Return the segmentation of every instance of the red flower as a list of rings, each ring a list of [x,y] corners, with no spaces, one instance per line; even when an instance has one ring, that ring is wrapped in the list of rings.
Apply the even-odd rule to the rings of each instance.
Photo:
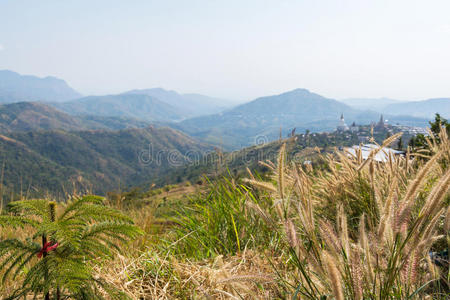
[[[58,243],[56,243],[50,246],[50,242],[47,242],[42,248],[37,255],[39,259],[40,258],[42,257],[44,253],[47,253],[54,250],[58,247]]]

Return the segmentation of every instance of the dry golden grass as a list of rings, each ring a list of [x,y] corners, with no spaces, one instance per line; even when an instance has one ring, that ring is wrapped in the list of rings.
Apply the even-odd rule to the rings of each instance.
[[[120,256],[113,262],[98,271],[105,279],[127,293],[133,299],[272,299],[277,297],[278,290],[274,271],[264,254],[248,250],[239,255],[226,258],[219,256],[212,260],[197,261],[193,262],[187,261],[179,261],[171,255],[161,256],[151,251],[145,253],[135,258]]]
[[[329,169],[318,175],[310,175],[298,165],[289,165],[284,163],[284,154],[280,153],[277,166],[274,170],[273,181],[279,189],[275,190],[266,183],[247,181],[256,187],[265,189],[273,195],[273,204],[277,209],[272,221],[280,223],[280,230],[285,232],[286,239],[295,253],[298,267],[302,274],[293,280],[290,285],[300,287],[297,293],[309,299],[315,294],[326,295],[332,294],[337,299],[350,298],[360,299],[364,297],[383,299],[389,299],[395,295],[399,298],[408,297],[424,297],[423,293],[414,293],[429,281],[436,280],[437,270],[430,262],[428,251],[436,241],[445,237],[439,233],[439,222],[448,222],[448,205],[444,200],[448,195],[450,183],[450,171],[447,167],[450,157],[448,137],[443,129],[440,137],[442,142],[439,146],[433,139],[428,140],[431,150],[425,164],[415,159],[407,161],[407,157],[389,157],[388,163],[377,163],[371,159],[381,148],[374,150],[367,160],[363,161],[360,155],[350,157],[344,153],[327,156]],[[399,136],[393,136],[382,144],[387,145]],[[352,218],[353,224],[349,229],[348,216]]]
[[[439,270],[432,262],[427,254],[434,242],[444,237],[440,231],[450,226],[449,206],[442,201],[448,194],[450,172],[441,162],[450,158],[447,137],[441,145],[433,145],[432,152],[427,154],[429,159],[426,163],[410,157],[390,157],[388,163],[382,164],[369,160],[363,161],[361,157],[351,158],[342,153],[327,158],[330,169],[319,174],[314,174],[298,165],[290,165],[285,162],[284,154],[280,154],[277,164],[264,163],[274,171],[273,182],[257,182],[252,174],[246,182],[271,194],[274,210],[267,210],[252,201],[245,204],[277,231],[284,232],[287,245],[305,270],[301,270],[292,263],[293,259],[287,250],[279,252],[247,250],[232,257],[219,256],[214,259],[198,261],[181,260],[155,249],[150,249],[137,257],[120,256],[117,260],[97,272],[125,291],[134,299],[259,299],[288,298],[294,295],[298,286],[308,287],[297,293],[297,298],[311,299],[318,295],[332,295],[336,299],[364,299],[369,298],[388,299],[397,293],[396,298],[401,299],[408,294],[414,299],[421,299],[434,292],[432,284],[415,295],[412,293],[426,283],[439,277]],[[350,215],[359,217],[350,228],[348,209],[356,209]],[[336,216],[329,220],[323,215],[324,209],[331,209]],[[368,205],[355,208],[357,201],[372,201]],[[361,194],[360,187],[369,188],[369,196]]]

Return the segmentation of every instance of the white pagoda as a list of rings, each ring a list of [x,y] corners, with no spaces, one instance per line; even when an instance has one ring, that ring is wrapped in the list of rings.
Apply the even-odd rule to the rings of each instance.
[[[349,128],[345,122],[343,114],[341,114],[339,125],[337,127],[337,131],[340,132],[348,131],[349,129]]]

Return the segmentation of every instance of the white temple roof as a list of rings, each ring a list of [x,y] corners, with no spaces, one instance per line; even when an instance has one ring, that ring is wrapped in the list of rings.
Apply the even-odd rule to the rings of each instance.
[[[372,151],[380,148],[380,146],[373,144],[366,144],[362,145],[355,145],[351,147],[346,148],[343,150],[351,156],[356,157],[357,157],[357,154],[358,148],[361,152],[362,157],[365,161],[367,159]],[[378,162],[387,162],[391,153],[392,156],[399,155],[403,155],[405,151],[401,151],[386,147],[384,147],[375,155],[373,159]]]

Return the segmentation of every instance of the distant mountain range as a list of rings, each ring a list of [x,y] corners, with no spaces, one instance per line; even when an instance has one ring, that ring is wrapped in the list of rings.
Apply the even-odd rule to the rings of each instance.
[[[182,131],[207,143],[220,145],[229,150],[237,149],[265,141],[270,141],[278,138],[282,129],[282,136],[286,136],[293,128],[297,128],[297,132],[312,131],[331,131],[335,129],[339,120],[339,116],[343,113],[348,123],[368,124],[379,119],[380,113],[372,111],[364,111],[358,110],[335,100],[326,98],[303,89],[298,89],[278,95],[263,97],[217,114],[192,118],[179,122],[184,117],[180,110],[152,96],[129,93],[107,96],[92,96],[61,103],[51,103],[52,107],[46,104],[25,102],[0,105],[0,132],[9,132],[43,130],[59,130],[72,131],[100,129],[117,130],[128,128],[142,128],[153,124],[157,126],[168,126]],[[427,126],[427,120],[419,117],[385,115],[390,122],[411,125]]]
[[[120,95],[96,96],[90,96],[63,103],[48,103],[51,105],[69,114],[77,116],[84,115],[93,115],[105,117],[119,117],[134,118],[146,121],[175,121],[183,119],[182,111],[152,96],[140,94],[118,94]]]
[[[237,149],[246,146],[254,144],[254,140],[259,136],[272,140],[278,137],[280,128],[288,129],[314,121],[334,118],[341,113],[348,113],[353,110],[346,105],[310,92],[304,89],[297,89],[292,91],[278,95],[259,98],[248,103],[243,104],[225,112],[213,115],[194,118],[186,120],[180,123],[179,128],[189,134],[197,137],[214,144],[222,144],[227,148]]]
[[[450,98],[438,98],[436,99],[432,99],[420,101],[416,101],[396,103],[387,106],[382,110],[386,113],[397,115],[405,115],[426,118],[431,119],[436,113],[440,113],[444,117],[450,119]]]
[[[167,170],[183,165],[191,159],[186,155],[200,155],[211,148],[175,130],[167,128],[146,128],[144,129],[131,129],[116,131],[80,131],[76,132],[50,131],[17,132],[6,135],[0,135],[0,164],[3,170],[4,189],[12,191],[27,190],[32,194],[49,192],[62,194],[64,192],[72,193],[75,189],[102,194],[120,187],[124,188],[144,183],[174,182],[178,178],[167,178]]]
[[[217,113],[231,106],[230,101],[198,94],[180,94],[174,91],[167,90],[160,88],[134,90],[124,93],[129,94],[145,95],[157,98],[157,99],[170,105],[182,113],[184,117],[192,117]]]
[[[386,98],[371,99],[369,98],[362,98],[358,99],[346,99],[339,101],[357,109],[366,109],[384,113],[385,114],[400,116],[410,116],[422,118],[432,119],[436,113],[439,113],[446,118],[450,118],[450,98],[440,98],[417,101],[403,101]]]
[[[277,95],[259,98],[219,114],[189,119],[179,123],[176,128],[210,143],[222,145],[227,149],[232,150],[251,145],[260,139],[273,140],[279,137],[281,128],[283,137],[295,127],[300,132],[307,130],[316,131],[327,131],[334,130],[338,124],[340,115],[343,113],[348,123],[367,124],[380,119],[380,113],[372,111],[364,111],[358,110],[338,101],[320,96],[305,89],[298,89]],[[391,122],[426,126],[426,120],[417,118],[401,118],[393,116],[388,116]]]
[[[0,104],[20,102],[46,102],[72,115],[94,115],[106,117],[128,117],[141,119],[146,121],[155,120],[173,121],[203,115],[216,113],[232,106],[231,101],[198,94],[180,94],[174,91],[157,88],[133,90],[118,95],[95,96],[83,97],[73,89],[63,80],[53,77],[40,78],[35,76],[23,75],[7,70],[0,70]]]
[[[81,97],[81,95],[73,89],[63,80],[53,77],[40,78],[35,76],[23,75],[7,70],[0,70],[0,103],[9,103],[27,101],[38,101],[59,102],[66,101]]]
[[[417,102],[399,102],[388,98],[374,99],[347,99],[342,102],[324,97],[304,89],[298,89],[277,95],[258,98],[250,102],[232,108],[228,101],[197,94],[183,94],[160,88],[134,90],[114,95],[81,97],[61,80],[49,77],[42,79],[31,76],[23,76],[10,71],[0,71],[0,93],[13,90],[16,95],[29,95],[28,98],[44,101],[53,108],[39,104],[20,104],[0,107],[0,132],[40,130],[61,130],[72,131],[94,129],[117,129],[146,127],[150,124],[161,124],[180,130],[205,142],[217,145],[222,145],[227,149],[236,149],[254,144],[257,139],[273,140],[279,138],[280,132],[284,136],[294,128],[300,132],[308,130],[313,131],[327,131],[334,130],[339,121],[339,116],[343,113],[348,124],[352,123],[365,124],[378,120],[382,112],[391,123],[421,126],[428,126],[427,121],[438,111],[445,117],[449,117],[449,99],[434,99]],[[8,96],[8,102],[17,102],[18,96]],[[48,92],[45,98],[40,96],[44,91]],[[66,90],[66,95],[61,97],[62,90]]]
[[[350,99],[345,99],[339,100],[339,101],[352,107],[358,109],[363,110],[367,110],[382,111],[386,108],[385,107],[391,104],[401,103],[400,102],[402,101],[386,98],[348,98]]]
[[[135,90],[120,94],[103,96],[90,96],[62,103],[48,103],[51,105],[72,115],[93,115],[107,117],[121,117],[134,118],[146,121],[166,121],[170,122],[179,121],[190,117],[215,113],[225,109],[227,101],[197,94],[178,94],[177,92],[165,90],[160,88],[153,88],[155,89]]]

